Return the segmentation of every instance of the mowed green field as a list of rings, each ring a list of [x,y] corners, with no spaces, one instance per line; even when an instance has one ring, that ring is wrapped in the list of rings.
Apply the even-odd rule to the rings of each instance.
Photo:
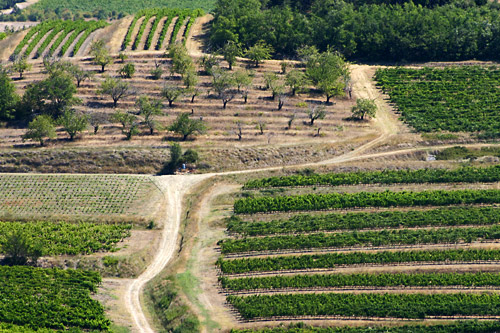
[[[160,197],[160,192],[152,182],[150,177],[144,176],[102,175],[75,175],[1,174],[0,179],[0,195],[3,199],[0,203],[0,217],[12,219],[26,218],[59,217],[88,218],[103,219],[126,218],[131,220],[145,218],[150,211],[144,205],[149,205]]]
[[[92,12],[96,11],[113,12],[128,14],[134,13],[145,8],[163,7],[174,8],[186,8],[195,9],[200,8],[209,11],[213,9],[215,5],[215,0],[145,0],[141,1],[131,0],[110,0],[106,1],[96,0],[40,0],[37,4],[33,5],[33,9],[42,9],[48,11],[57,11],[68,10],[73,13],[84,12]]]

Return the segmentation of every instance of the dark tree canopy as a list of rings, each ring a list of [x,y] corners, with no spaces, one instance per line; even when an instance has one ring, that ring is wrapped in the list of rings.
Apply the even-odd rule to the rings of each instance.
[[[413,61],[477,59],[492,60],[500,60],[500,5],[496,2],[486,2],[482,0],[416,0],[412,1],[400,0],[317,0],[313,1],[275,0],[218,0],[216,8],[211,40],[214,47],[221,47],[228,41],[232,41],[247,49],[261,40],[273,48],[275,57],[295,57],[297,49],[305,45],[314,45],[321,51],[326,51],[330,45],[332,50],[341,52],[348,60],[381,61]]]

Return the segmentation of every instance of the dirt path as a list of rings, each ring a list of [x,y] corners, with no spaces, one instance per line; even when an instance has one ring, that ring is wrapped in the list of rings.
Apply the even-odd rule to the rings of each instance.
[[[187,35],[186,47],[190,55],[198,57],[204,55],[203,48],[203,41],[205,38],[205,36],[208,32],[208,26],[214,17],[210,14],[208,14],[197,18],[192,26],[188,36]]]
[[[142,309],[140,297],[145,284],[153,278],[164,269],[172,257],[175,251],[177,243],[177,238],[181,220],[181,215],[184,197],[192,187],[210,176],[206,175],[194,175],[192,176],[164,176],[154,178],[155,183],[164,194],[167,201],[167,206],[166,219],[163,223],[164,227],[160,246],[155,257],[149,267],[136,279],[131,282],[126,292],[126,307],[131,314],[136,332],[154,332],[149,323]]]

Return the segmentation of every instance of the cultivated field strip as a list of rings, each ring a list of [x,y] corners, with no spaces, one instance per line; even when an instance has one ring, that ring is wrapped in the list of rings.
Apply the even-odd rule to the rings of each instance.
[[[37,268],[25,266],[0,266],[0,292],[2,296],[0,300],[0,331],[3,323],[18,325],[24,327],[19,332],[29,331],[29,327],[37,330],[44,328],[58,330],[63,330],[71,329],[108,331],[111,323],[105,316],[104,307],[90,296],[97,292],[98,284],[102,281],[99,273],[70,269],[64,270],[55,268],[51,269]]]
[[[486,134],[498,131],[500,122],[499,109],[500,92],[498,88],[500,81],[500,69],[496,66],[485,67],[475,66],[463,66],[461,67],[433,68],[429,67],[419,69],[403,67],[379,69],[375,76],[378,84],[396,106],[401,115],[402,119],[417,130],[423,132],[434,132],[443,130],[453,132],[473,132],[482,131]]]
[[[91,33],[108,25],[108,23],[101,21],[64,21],[58,20],[56,21],[46,21],[32,28],[24,38],[17,46],[12,56],[14,58],[20,56],[28,58],[39,58],[44,55],[57,56],[65,56],[70,57],[76,54],[81,46]]]
[[[166,46],[178,40],[179,33],[182,33],[180,41],[185,42],[192,24],[196,18],[204,14],[202,10],[155,8],[157,9],[146,9],[138,12],[132,21],[122,44],[122,50],[130,50],[134,51],[147,50],[164,50]]]
[[[143,213],[143,199],[146,195],[154,199],[154,195],[158,190],[148,177],[113,175],[40,175],[2,174],[0,178],[0,194],[3,198],[0,204],[0,215],[7,217],[11,215],[17,217],[40,216],[76,216],[99,217],[107,216],[111,218],[125,216],[134,217],[141,217]]]
[[[238,95],[228,105],[226,110],[222,110],[222,102],[211,90],[211,77],[203,74],[202,68],[198,66],[199,74],[199,94],[191,104],[191,96],[181,96],[170,109],[164,101],[163,115],[157,117],[159,122],[166,125],[173,121],[181,113],[193,113],[193,117],[202,118],[208,127],[208,132],[201,137],[209,142],[206,144],[215,146],[237,140],[237,122],[242,126],[243,142],[264,144],[285,142],[303,144],[305,139],[317,143],[333,140],[347,140],[352,137],[364,135],[371,130],[369,124],[345,121],[355,100],[339,99],[333,104],[326,106],[327,115],[325,119],[316,122],[314,126],[310,126],[306,108],[294,106],[307,101],[321,101],[323,96],[304,94],[289,98],[282,110],[277,111],[277,101],[270,100],[271,92],[263,90],[264,82],[264,73],[269,71],[280,72],[278,63],[268,63],[254,70],[255,75],[247,103]],[[146,94],[154,98],[161,98],[161,90],[166,83],[183,87],[182,80],[177,76],[170,76],[170,61],[159,54],[142,54],[130,52],[127,61],[134,63],[136,71],[132,79],[125,79],[138,94],[120,99],[117,109],[124,110],[135,110],[137,95]],[[97,72],[101,69],[89,59],[83,59],[78,63],[84,69],[96,72],[94,80],[87,80],[78,88],[76,96],[82,100],[82,105],[74,108],[85,113],[90,110],[109,116],[116,111],[109,96],[96,94],[103,77]],[[25,80],[15,82],[18,89],[22,92],[28,84],[44,78],[42,62],[35,62],[33,70],[24,73]],[[161,80],[152,80],[150,72],[155,68],[155,61],[161,64],[164,73]],[[118,71],[123,65],[118,59],[113,65],[107,65],[105,74],[116,76]],[[266,125],[262,135],[257,127],[259,121],[263,121]],[[296,117],[290,129],[287,124],[291,115]],[[338,148],[326,148],[332,154],[338,153]],[[116,135],[120,135],[120,126],[113,126]],[[95,137],[100,140],[110,136],[99,136]],[[319,127],[322,131],[320,136],[316,136]],[[234,70],[245,70],[245,68],[239,67]]]
[[[252,180],[245,185],[243,194],[234,203],[234,215],[226,220],[228,237],[217,243],[221,255],[216,264],[219,276],[220,289],[225,293],[229,310],[241,321],[337,320],[370,321],[388,319],[401,323],[410,320],[425,320],[496,319],[500,317],[496,304],[500,296],[500,272],[498,268],[500,249],[497,245],[500,215],[496,206],[499,190],[479,190],[474,188],[484,182],[496,182],[496,166],[482,169],[377,171],[316,175],[316,174]],[[361,192],[337,193],[335,186],[367,184],[403,184],[415,184],[410,191]],[[332,186],[331,191],[291,196],[276,195],[281,187],[304,187],[304,193],[312,186]],[[470,184],[467,189],[423,191],[426,183]],[[289,211],[289,217],[280,219],[262,218],[258,215],[275,211]],[[365,207],[389,207],[386,212],[348,212],[354,208]],[[312,211],[332,208],[346,210],[346,213],[329,213]],[[411,271],[397,270],[397,266],[412,266]],[[422,205],[434,207],[424,210],[411,209]],[[482,204],[485,206],[462,206],[465,204]],[[398,210],[398,207],[411,207],[410,210]],[[264,189],[275,186],[278,191]],[[463,179],[459,175],[459,170],[463,171]],[[297,214],[302,210],[312,212]],[[259,194],[255,189],[264,188]]]

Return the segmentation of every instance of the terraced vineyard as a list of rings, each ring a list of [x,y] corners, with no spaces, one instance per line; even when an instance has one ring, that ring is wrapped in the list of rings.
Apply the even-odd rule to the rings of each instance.
[[[498,132],[500,125],[499,105],[500,95],[500,71],[498,67],[462,66],[464,67],[430,68],[415,69],[411,68],[391,68],[379,69],[376,73],[375,77],[383,91],[389,95],[391,102],[395,103],[398,110],[401,114],[402,119],[417,130],[424,132],[438,132],[442,130],[453,132],[475,132],[479,131],[492,132]]]
[[[0,204],[0,214],[5,217],[27,218],[58,217],[62,216],[101,219],[123,218],[124,215],[131,221],[134,217],[146,219],[143,198],[147,192],[152,200],[158,196],[159,191],[151,181],[149,177],[108,175],[37,175],[15,174],[2,174],[0,178],[0,194],[3,198]]]
[[[428,331],[418,324],[434,324],[426,329],[430,332],[453,332],[462,327],[476,328],[471,331],[496,330],[492,321],[471,321],[475,319],[492,320],[500,318],[498,310],[500,279],[499,217],[496,197],[500,192],[495,189],[460,189],[461,178],[453,176],[460,170],[424,170],[409,171],[363,172],[260,179],[248,181],[244,188],[243,198],[234,202],[234,215],[227,222],[228,237],[217,242],[221,255],[217,262],[220,287],[226,294],[227,303],[237,312],[239,321],[281,321],[317,319],[342,320],[389,320],[405,323],[409,320],[418,322],[410,331]],[[329,194],[315,194],[312,186],[325,185],[388,183],[394,184],[443,182],[456,183],[457,190],[337,193],[334,186]],[[292,196],[266,196],[267,191],[256,192],[255,188],[264,188],[271,186],[302,186],[304,194]],[[464,182],[497,181],[483,176],[497,168],[493,167],[484,169],[463,169]],[[294,327],[270,329],[263,332],[322,332],[321,328]],[[358,207],[369,207],[369,212],[321,213],[316,210],[337,208],[348,210]],[[323,329],[327,332],[365,332],[365,328],[333,328]],[[277,219],[265,213],[291,211],[286,216]],[[401,327],[382,330],[389,332],[405,332]],[[383,212],[372,211],[384,206],[391,209]],[[296,214],[297,210],[312,211],[306,214]],[[416,207],[402,211],[398,206]],[[449,323],[449,320],[471,320],[463,322]],[[434,207],[416,208],[421,205]]]
[[[126,35],[122,44],[122,50],[164,50],[172,43],[181,40],[185,43],[191,27],[197,17],[204,15],[203,10],[177,9],[157,8],[155,9],[146,9],[139,12],[135,15],[129,27]]]
[[[66,270],[37,268],[22,266],[16,266],[10,267],[0,266],[0,295],[0,330],[25,332],[30,330],[47,329],[63,330],[72,329],[108,331],[110,327],[110,322],[105,316],[103,307],[95,300],[91,298],[91,294],[96,292],[101,279],[98,273],[70,269]]]
[[[54,21],[46,21],[30,29],[28,33],[17,46],[12,57],[20,56],[24,56],[29,59],[34,58],[40,58],[46,55],[57,56],[64,56],[68,57],[76,55],[78,51],[90,34],[97,30],[106,27],[108,23],[101,21],[67,21],[58,20]]]

